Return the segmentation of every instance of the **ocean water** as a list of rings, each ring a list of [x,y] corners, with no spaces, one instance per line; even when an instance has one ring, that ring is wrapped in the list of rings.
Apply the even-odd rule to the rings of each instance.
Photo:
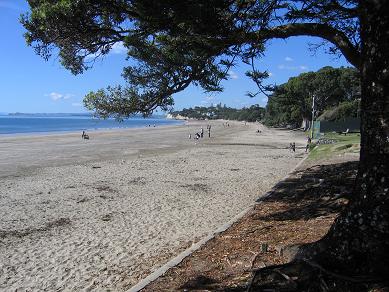
[[[89,116],[73,116],[69,115],[59,116],[58,115],[52,116],[47,115],[41,116],[20,115],[16,116],[9,115],[0,116],[0,135],[5,134],[41,133],[66,132],[98,130],[99,129],[135,128],[152,126],[151,127],[157,126],[174,125],[181,124],[182,122],[174,120],[170,120],[162,118],[132,118],[119,122],[113,119],[105,119],[107,120],[96,119]]]

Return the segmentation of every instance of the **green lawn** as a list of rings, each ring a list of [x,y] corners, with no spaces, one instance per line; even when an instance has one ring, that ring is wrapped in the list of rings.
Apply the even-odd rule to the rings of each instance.
[[[309,155],[309,159],[315,160],[320,159],[324,159],[331,156],[336,155],[341,155],[345,153],[359,153],[360,149],[360,134],[352,134],[342,135],[335,133],[326,133],[323,138],[332,139],[336,140],[336,143],[332,144],[327,144],[319,145],[311,151]]]

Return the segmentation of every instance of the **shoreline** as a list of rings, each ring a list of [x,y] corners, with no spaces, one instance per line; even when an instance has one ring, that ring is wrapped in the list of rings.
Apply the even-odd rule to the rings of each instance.
[[[12,139],[5,143],[0,143],[1,158],[0,219],[0,270],[5,271],[0,276],[0,289],[55,290],[77,290],[88,289],[125,291],[173,257],[212,232],[245,209],[289,172],[305,154],[299,148],[294,155],[285,148],[293,138],[297,145],[303,145],[305,138],[295,133],[264,128],[260,135],[255,132],[259,125],[230,122],[231,127],[224,127],[221,121],[190,121],[187,125],[162,128],[150,128],[150,132],[142,129],[119,132],[107,132],[96,134],[90,141],[81,141],[80,135],[69,135]],[[198,140],[188,139],[188,132],[192,133],[212,123],[212,137]]]
[[[153,127],[146,126],[140,127],[141,126],[129,127],[125,127],[105,128],[101,128],[81,130],[72,130],[41,132],[35,132],[13,133],[8,133],[0,134],[0,140],[3,138],[11,138],[16,137],[29,138],[45,136],[64,135],[74,135],[82,133],[83,131],[101,134],[100,133],[119,131],[131,130],[135,130],[151,128],[161,128],[181,126],[185,123],[182,124],[160,125]]]
[[[180,123],[178,120],[177,123],[165,124],[157,125],[154,127],[145,126],[123,127],[101,128],[90,129],[68,130],[57,131],[55,130],[51,131],[33,132],[29,132],[7,133],[0,133],[0,141],[2,138],[23,137],[47,136],[57,135],[72,134],[77,134],[83,131],[86,131],[95,133],[113,131],[128,130],[133,129],[156,128],[167,127],[180,126],[185,124],[184,122]]]

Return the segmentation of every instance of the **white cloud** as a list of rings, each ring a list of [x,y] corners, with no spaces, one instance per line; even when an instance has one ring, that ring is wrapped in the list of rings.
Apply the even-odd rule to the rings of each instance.
[[[127,52],[127,48],[124,46],[123,42],[117,42],[119,43],[115,43],[112,47],[111,52],[114,54],[123,54]]]
[[[64,94],[55,92],[51,92],[53,93],[47,94],[44,96],[49,96],[53,101],[64,100],[66,100],[74,96],[73,94]]]
[[[53,92],[48,95],[48,97],[49,95],[51,99],[55,101],[62,99],[63,95],[59,93]]]
[[[85,58],[86,61],[90,61],[98,57],[100,55],[98,53],[94,53],[94,54],[87,55]]]
[[[288,66],[283,64],[279,64],[281,65],[278,65],[278,69],[283,70],[288,70],[303,71],[307,71],[308,69],[308,67],[304,65],[296,66]]]
[[[294,61],[293,60],[292,58],[287,56],[286,58],[285,56],[285,61],[290,62]]]
[[[269,77],[271,77],[275,75],[271,72],[268,72]]]
[[[240,77],[236,74],[237,73],[232,70],[229,70],[228,72],[228,76],[232,79],[237,79]]]
[[[108,56],[112,54],[118,55],[127,53],[127,49],[124,45],[123,42],[120,42],[116,43],[112,46],[110,51],[107,56]],[[104,57],[101,55],[101,51],[98,51],[98,52],[91,54],[87,55],[84,59],[88,62],[100,57]]]

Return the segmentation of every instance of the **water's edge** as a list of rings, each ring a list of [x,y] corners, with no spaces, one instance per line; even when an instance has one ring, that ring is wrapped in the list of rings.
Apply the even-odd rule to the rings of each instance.
[[[87,117],[86,118],[80,117],[28,117],[0,116],[0,137],[19,136],[23,136],[50,135],[54,134],[75,133],[82,131],[103,131],[120,130],[132,128],[143,128],[167,126],[182,125],[182,121],[172,120],[160,118],[153,118],[149,119],[135,118],[129,119],[119,122],[113,119],[103,120],[98,120]]]

